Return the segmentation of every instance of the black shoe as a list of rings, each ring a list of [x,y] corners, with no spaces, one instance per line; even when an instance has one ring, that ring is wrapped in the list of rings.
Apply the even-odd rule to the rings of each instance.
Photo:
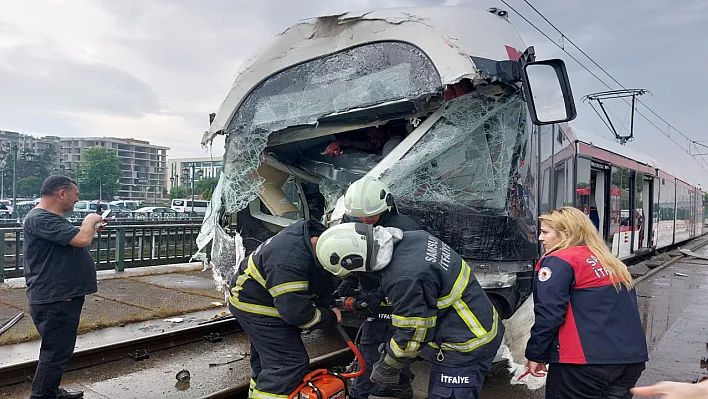
[[[83,391],[68,391],[62,388],[58,388],[57,393],[57,399],[71,399],[82,398],[84,394]]]
[[[401,399],[413,399],[414,395],[412,386],[409,381],[407,384],[400,384],[396,386],[390,388],[390,395],[396,398]]]
[[[412,399],[414,396],[413,389],[410,384],[405,385],[401,384],[396,386],[388,388],[376,388],[372,391],[370,395],[381,398]]]

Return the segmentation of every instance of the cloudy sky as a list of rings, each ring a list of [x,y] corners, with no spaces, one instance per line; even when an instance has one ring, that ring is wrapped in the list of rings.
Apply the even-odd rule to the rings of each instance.
[[[27,0],[2,3],[0,16],[0,128],[38,135],[135,137],[171,147],[170,157],[203,156],[199,141],[208,124],[208,114],[217,110],[240,64],[258,46],[299,19],[353,9],[418,5],[470,5],[485,9],[492,6],[508,9],[498,0],[259,0]],[[649,89],[653,93],[642,98],[646,104],[693,140],[708,140],[704,119],[708,114],[708,99],[700,93],[708,86],[708,75],[704,72],[708,54],[705,50],[705,27],[708,20],[708,3],[703,0],[625,0],[619,1],[531,0],[563,32],[626,87]],[[529,45],[534,45],[539,58],[562,57],[567,63],[580,115],[573,125],[608,137],[612,135],[581,96],[607,88],[512,12],[511,19]],[[708,172],[640,116],[635,123],[635,141],[627,145],[655,157],[689,179],[708,188]],[[560,36],[539,18],[522,0],[506,1],[560,43]],[[609,104],[618,125],[629,126],[628,106],[616,102]],[[566,42],[564,46],[608,83],[612,82]],[[223,139],[215,143],[213,156],[223,155]],[[688,141],[672,131],[670,135],[686,149]],[[666,133],[667,125],[653,118]]]

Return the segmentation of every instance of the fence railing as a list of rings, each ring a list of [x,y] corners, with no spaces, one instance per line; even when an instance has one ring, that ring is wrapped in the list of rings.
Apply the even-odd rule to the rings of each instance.
[[[162,223],[124,224],[120,225],[112,224],[96,235],[89,249],[98,270],[105,270],[114,269],[121,272],[126,268],[187,262],[197,250],[195,241],[201,227],[201,221],[188,223],[181,222]],[[4,237],[4,243],[0,247],[0,282],[7,278],[23,277],[22,227],[0,227],[0,237]]]

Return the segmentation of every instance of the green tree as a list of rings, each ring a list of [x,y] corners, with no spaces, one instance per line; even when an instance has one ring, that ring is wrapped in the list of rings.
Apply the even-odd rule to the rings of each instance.
[[[188,194],[188,191],[186,187],[182,186],[175,186],[170,189],[169,195],[170,199],[174,199],[187,198]]]
[[[44,180],[43,178],[36,176],[31,176],[26,178],[18,180],[16,184],[17,184],[17,195],[21,197],[38,197],[40,194],[42,184]]]
[[[12,190],[13,172],[16,172],[17,185],[17,195],[21,197],[24,196],[18,185],[20,181],[30,177],[37,177],[43,181],[49,174],[49,169],[51,165],[51,159],[48,163],[43,154],[37,154],[28,148],[18,148],[16,170],[15,165],[14,153],[11,151],[6,152],[4,164],[1,171],[4,182],[4,191],[3,196],[7,198],[12,196]]]
[[[201,194],[204,199],[210,200],[214,189],[218,182],[218,178],[214,177],[206,177],[208,178],[203,178],[195,182],[195,194]]]
[[[95,147],[87,149],[84,153],[82,165],[79,171],[75,171],[80,185],[81,197],[87,199],[95,199],[101,197],[105,200],[111,199],[117,194],[120,187],[120,179],[123,175],[123,171],[121,170],[122,162],[118,156],[116,151],[101,147]]]

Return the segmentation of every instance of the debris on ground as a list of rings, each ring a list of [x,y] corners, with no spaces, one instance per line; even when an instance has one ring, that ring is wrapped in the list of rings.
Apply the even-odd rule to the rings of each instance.
[[[181,323],[186,319],[182,318],[168,318],[170,319],[165,319],[162,321],[173,323]]]
[[[176,379],[181,382],[189,382],[191,377],[189,371],[185,369],[182,370],[176,374]]]
[[[24,316],[24,312],[19,312],[16,316],[9,320],[4,324],[0,326],[0,335],[1,335],[8,330],[18,322]]]
[[[683,273],[675,272],[674,271],[674,275],[682,277],[688,277],[688,275]]]
[[[241,353],[237,358],[228,360],[223,362],[221,362],[209,363],[209,367],[213,367],[231,364],[242,360],[246,358],[249,354],[245,353]],[[231,355],[228,355],[227,358],[231,358]]]
[[[688,256],[695,258],[706,260],[708,260],[708,256],[699,254],[692,251],[691,250],[679,249],[680,252],[685,255]]]

